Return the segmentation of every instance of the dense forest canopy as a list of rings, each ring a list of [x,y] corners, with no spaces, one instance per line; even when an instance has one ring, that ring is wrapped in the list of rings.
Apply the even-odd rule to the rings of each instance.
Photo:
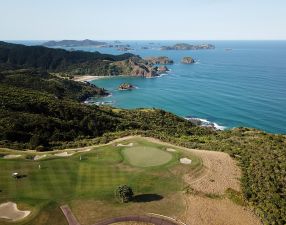
[[[120,61],[128,59],[135,55],[127,53],[120,55],[116,55],[102,54],[98,52],[71,51],[60,49],[49,48],[41,46],[28,46],[17,44],[13,44],[1,41],[0,42],[0,67],[13,68],[35,68],[42,69],[55,72],[63,72],[70,71],[76,66],[80,68],[84,67],[86,65],[93,67],[99,66],[100,68],[104,68],[104,66],[107,66],[106,61]]]

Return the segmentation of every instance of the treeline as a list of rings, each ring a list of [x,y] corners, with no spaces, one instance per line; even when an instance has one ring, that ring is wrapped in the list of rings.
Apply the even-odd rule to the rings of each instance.
[[[33,68],[41,69],[46,70],[52,72],[70,72],[75,74],[79,72],[86,74],[87,73],[97,75],[107,75],[102,68],[106,67],[107,68],[109,64],[108,61],[112,62],[117,61],[128,59],[135,55],[127,53],[120,55],[116,55],[102,54],[98,52],[70,51],[62,49],[57,49],[40,46],[28,46],[17,44],[13,44],[5,42],[0,41],[0,68],[5,67],[6,69]],[[89,67],[88,69],[87,64]]]

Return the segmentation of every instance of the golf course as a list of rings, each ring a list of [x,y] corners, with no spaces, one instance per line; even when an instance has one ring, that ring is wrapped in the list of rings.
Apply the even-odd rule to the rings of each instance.
[[[30,211],[29,215],[21,219],[17,220],[0,215],[1,224],[24,224],[39,225],[50,224],[57,225],[68,224],[59,207],[64,204],[68,204],[80,223],[84,225],[94,224],[98,221],[107,218],[132,214],[138,214],[155,213],[173,217],[180,214],[184,210],[185,204],[182,193],[187,184],[184,179],[185,174],[192,174],[192,180],[200,176],[203,170],[203,164],[201,158],[179,147],[170,149],[168,145],[139,137],[134,137],[120,140],[104,145],[91,147],[83,149],[63,150],[51,152],[39,153],[32,151],[0,150],[1,157],[0,162],[0,203],[13,202],[17,204],[19,210]],[[125,184],[133,188],[134,199],[128,203],[120,203],[115,197],[114,193],[117,187]],[[181,158],[187,158],[189,163],[180,163]],[[18,174],[19,178],[15,178],[11,174]]]

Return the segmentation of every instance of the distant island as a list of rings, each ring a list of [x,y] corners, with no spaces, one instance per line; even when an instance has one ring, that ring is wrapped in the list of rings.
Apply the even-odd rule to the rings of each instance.
[[[211,49],[215,49],[215,46],[211,44],[192,45],[191,44],[183,43],[180,43],[176,44],[172,46],[163,46],[159,49],[162,50],[198,50]]]
[[[105,42],[95,41],[87,39],[83,40],[69,40],[53,41],[49,41],[42,44],[43,46],[50,47],[76,47],[93,46],[97,46],[106,45],[107,43]]]

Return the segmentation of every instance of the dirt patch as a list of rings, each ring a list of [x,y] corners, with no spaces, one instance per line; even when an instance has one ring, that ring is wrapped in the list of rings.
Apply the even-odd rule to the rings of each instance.
[[[23,155],[18,155],[8,154],[10,155],[6,155],[2,158],[7,159],[12,159],[21,157]]]
[[[185,215],[182,217],[184,222],[189,225],[250,225],[262,225],[259,219],[250,211],[244,207],[235,204],[228,199],[212,199],[204,197],[196,196],[187,196],[187,209]]]
[[[13,221],[17,221],[22,219],[28,216],[31,212],[29,211],[22,211],[17,208],[17,204],[12,202],[8,202],[0,205],[0,218],[5,219],[7,219]]]

